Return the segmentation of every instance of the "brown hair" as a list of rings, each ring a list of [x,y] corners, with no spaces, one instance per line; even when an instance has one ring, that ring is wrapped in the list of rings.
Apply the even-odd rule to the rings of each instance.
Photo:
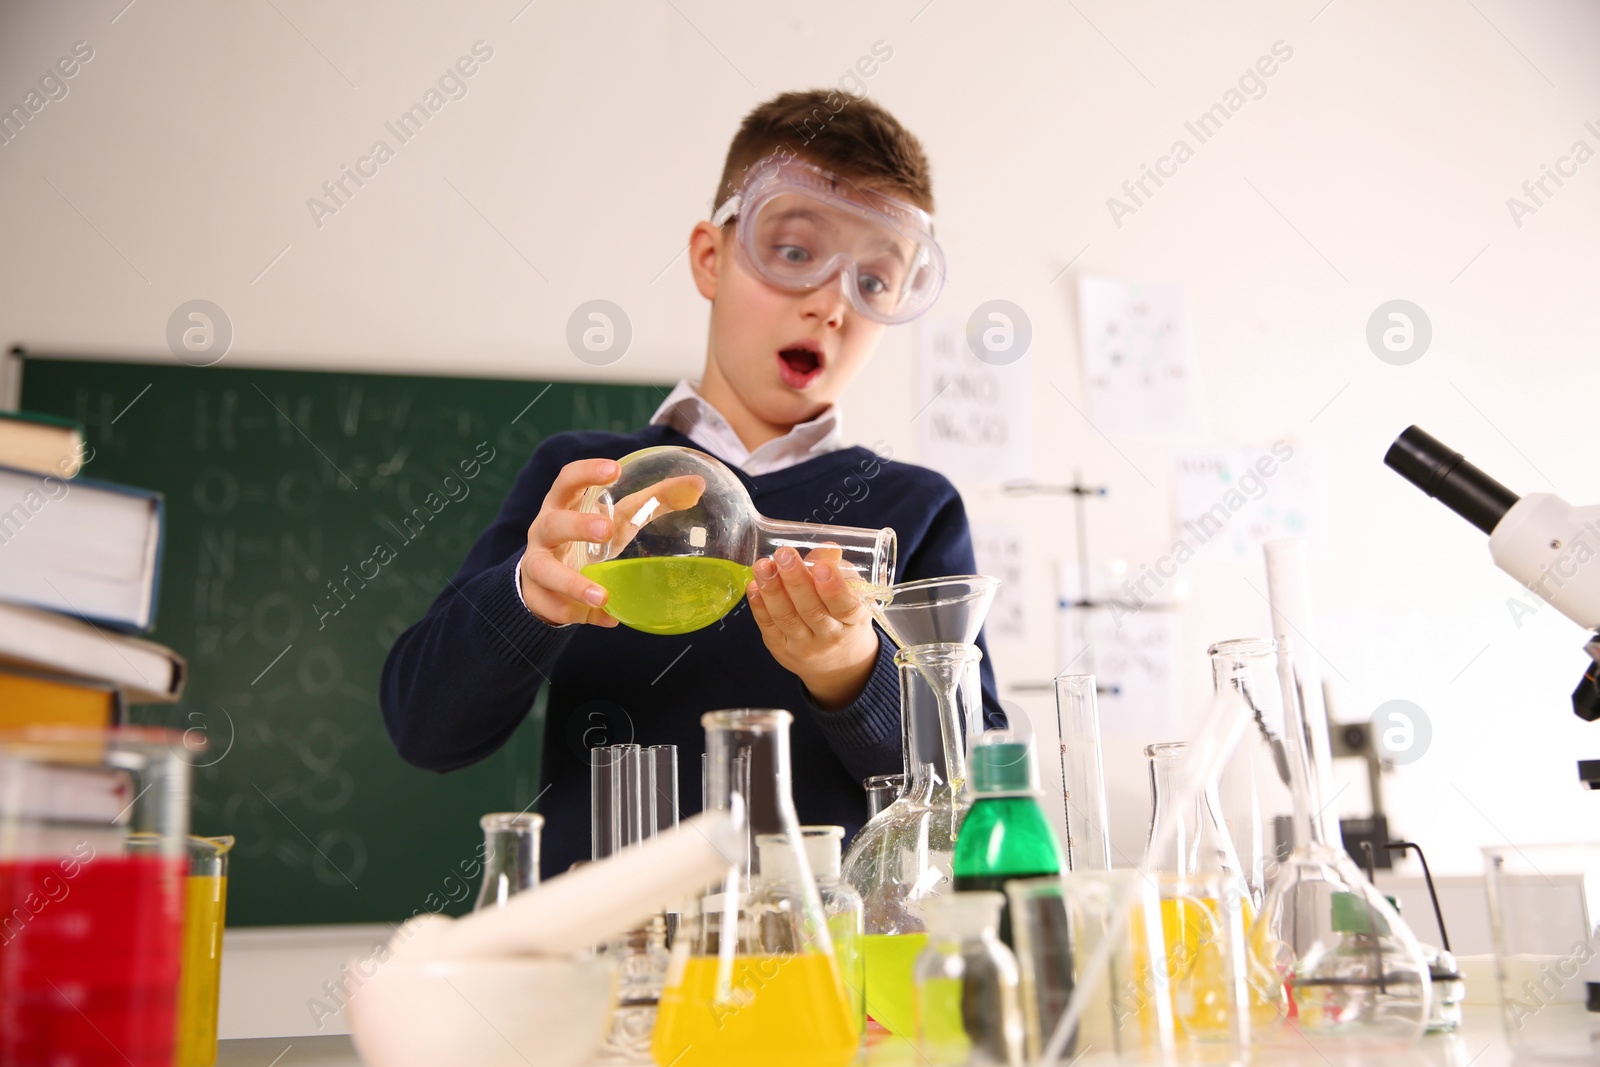
[[[749,167],[775,151],[793,155],[880,192],[903,199],[931,213],[934,206],[929,164],[921,143],[886,110],[871,100],[838,90],[809,90],[783,93],[758,106],[745,116],[729,147],[714,207],[739,190]]]

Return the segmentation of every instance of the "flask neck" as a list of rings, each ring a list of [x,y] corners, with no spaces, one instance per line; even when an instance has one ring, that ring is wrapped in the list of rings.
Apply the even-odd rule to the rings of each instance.
[[[485,836],[483,879],[477,904],[478,908],[503,905],[511,895],[537,886],[539,879],[539,862],[541,817],[530,813],[494,813],[479,820]]]
[[[1157,870],[1182,877],[1217,872],[1238,875],[1241,869],[1233,843],[1220,814],[1220,805],[1213,786],[1208,785],[1192,797],[1183,796],[1180,791],[1188,748],[1186,742],[1150,745],[1145,750],[1149,765],[1152,802],[1152,813],[1148,844],[1154,844],[1168,823],[1177,823],[1173,842],[1164,853],[1152,857]]]
[[[831,547],[837,550],[839,571],[848,582],[859,583],[865,589],[884,590],[892,584],[897,551],[895,531],[890,528],[874,529],[772,519],[757,515],[755,520],[756,536],[756,558],[771,557],[780,547],[794,548],[804,560],[818,548]]]
[[[787,711],[750,709],[707,713],[702,719],[707,742],[707,809],[727,811],[746,823],[748,836],[747,864],[740,873],[750,877],[761,874],[761,854],[756,841],[761,834],[784,834],[791,842],[799,839],[798,822],[793,805],[788,730],[792,717]]]

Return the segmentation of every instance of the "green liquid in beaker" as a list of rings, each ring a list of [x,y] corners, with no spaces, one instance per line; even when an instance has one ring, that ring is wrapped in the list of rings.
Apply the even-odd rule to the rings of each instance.
[[[607,589],[611,595],[604,608],[625,625],[644,632],[665,635],[686,633],[705,627],[723,617],[739,602],[752,578],[752,568],[726,559],[711,557],[644,557],[604,561],[583,567],[581,573]]]

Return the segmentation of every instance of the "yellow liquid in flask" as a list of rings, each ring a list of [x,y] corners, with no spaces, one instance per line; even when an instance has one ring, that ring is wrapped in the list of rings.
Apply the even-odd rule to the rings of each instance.
[[[675,557],[661,556],[610,560],[585,566],[580,572],[608,590],[610,596],[604,608],[626,626],[648,633],[664,635],[681,634],[700,629],[722,618],[739,602],[753,576],[751,567],[717,557]]]
[[[832,957],[824,954],[733,957],[729,997],[720,1003],[716,998],[719,958],[700,956],[688,958],[679,982],[669,982],[660,1000],[651,1049],[654,1062],[665,1067],[844,1067],[854,1059],[860,1040],[852,1008],[842,986]]]

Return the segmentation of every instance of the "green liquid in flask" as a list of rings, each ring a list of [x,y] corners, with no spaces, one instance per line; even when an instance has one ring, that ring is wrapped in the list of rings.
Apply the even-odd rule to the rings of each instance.
[[[752,568],[726,559],[711,557],[672,557],[663,556],[611,560],[584,566],[580,572],[608,590],[610,596],[604,608],[625,625],[644,632],[663,635],[682,634],[703,628],[723,617],[739,602],[752,578]]]
[[[865,964],[866,1006],[869,1015],[897,1036],[914,1039],[916,1035],[916,1019],[913,1001],[914,985],[913,969],[918,956],[928,943],[928,934],[919,932],[906,934],[877,935],[869,934],[862,937]]]

